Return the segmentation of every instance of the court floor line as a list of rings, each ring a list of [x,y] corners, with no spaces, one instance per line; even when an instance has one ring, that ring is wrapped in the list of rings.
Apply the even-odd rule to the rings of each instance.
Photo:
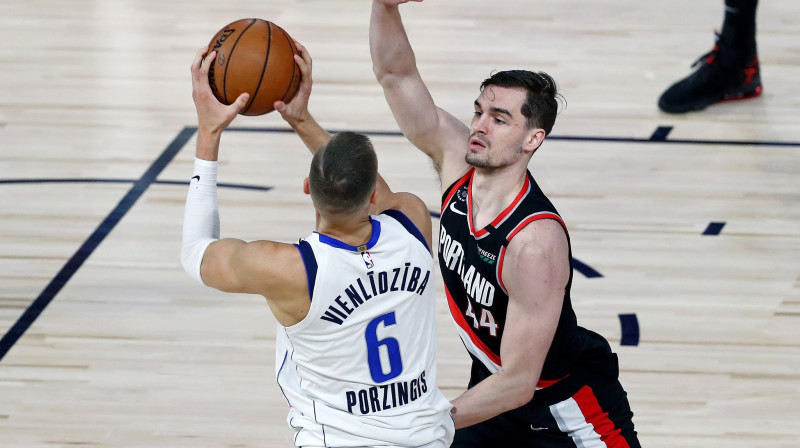
[[[73,255],[10,329],[0,340],[0,362],[14,345],[30,327],[54,298],[99,245],[143,194],[151,184],[155,182],[157,177],[196,132],[196,127],[184,127],[162,153],[136,182],[116,206]]]
[[[116,179],[94,178],[34,178],[32,179],[0,179],[0,185],[17,184],[33,184],[56,183],[134,183],[138,181],[134,179]],[[221,188],[229,188],[260,191],[270,191],[273,187],[268,186],[262,186],[247,184],[223,183],[218,183],[217,186]],[[165,185],[171,185],[188,186],[190,181],[160,180],[156,180],[152,184]]]

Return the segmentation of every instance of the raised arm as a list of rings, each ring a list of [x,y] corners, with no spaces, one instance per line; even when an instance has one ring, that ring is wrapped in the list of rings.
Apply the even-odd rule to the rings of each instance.
[[[423,0],[373,0],[370,28],[370,49],[374,72],[383,89],[385,97],[402,132],[410,141],[432,159],[439,174],[443,190],[469,170],[469,167],[464,160],[468,142],[469,128],[450,114],[436,106],[418,71],[414,54],[403,26],[398,6],[409,1],[419,2]]]
[[[567,238],[558,222],[547,219],[533,222],[523,229],[509,244],[503,269],[502,278],[509,294],[506,323],[500,350],[502,365],[500,370],[473,387],[453,401],[454,407],[453,415],[457,429],[475,424],[528,403],[533,397],[540,374],[556,330],[562,308],[564,293],[569,277],[569,252]]]
[[[215,99],[208,84],[208,70],[216,55],[214,51],[206,56],[207,47],[198,52],[192,65],[193,96],[198,116],[198,132],[195,164],[185,208],[181,257],[184,268],[192,277],[208,286],[227,292],[259,294],[267,298],[270,306],[278,321],[285,325],[293,325],[304,317],[308,309],[308,293],[303,273],[305,269],[298,251],[292,245],[268,241],[247,242],[231,238],[219,239],[220,226],[217,202],[216,176],[219,147],[222,133],[247,103],[248,95],[243,93],[231,106],[225,106]]]
[[[313,85],[312,72],[313,63],[310,54],[304,46],[295,41],[299,54],[294,57],[301,71],[301,82],[296,96],[288,103],[279,101],[274,104],[275,108],[298,135],[312,154],[333,137],[319,125],[308,110],[308,104]],[[432,243],[432,226],[429,212],[423,201],[413,194],[404,192],[396,193],[392,191],[380,174],[378,174],[376,188],[378,193],[375,202],[370,210],[370,214],[378,214],[388,209],[393,209],[401,211],[411,219],[427,239],[430,247]]]

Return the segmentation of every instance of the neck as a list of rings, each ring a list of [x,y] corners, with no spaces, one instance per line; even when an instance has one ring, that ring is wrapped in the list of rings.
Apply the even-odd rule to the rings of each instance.
[[[316,232],[329,236],[352,246],[357,246],[366,243],[370,238],[372,234],[372,226],[368,213],[363,213],[356,215],[350,215],[346,217],[324,217],[318,214]]]
[[[477,168],[471,186],[473,219],[476,227],[481,228],[489,223],[507,207],[512,203],[524,184],[527,173],[527,166],[521,171],[512,165],[503,168],[489,170]]]

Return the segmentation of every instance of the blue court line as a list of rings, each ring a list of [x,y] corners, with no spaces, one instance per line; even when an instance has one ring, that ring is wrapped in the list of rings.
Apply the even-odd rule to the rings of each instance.
[[[99,245],[156,179],[156,178],[197,131],[195,127],[185,127],[181,131],[149,168],[134,184],[128,192],[68,261],[10,329],[0,340],[0,362],[20,337],[25,333],[54,298]]]
[[[50,179],[0,179],[0,184],[19,184],[42,183],[134,183],[138,181],[131,179],[113,179],[91,178],[54,178]],[[217,186],[223,188],[230,188],[260,191],[269,191],[274,187],[243,184],[222,183],[218,183]],[[156,180],[151,183],[155,184],[189,186],[189,181]]]
[[[579,260],[573,257],[572,260],[573,264],[573,268],[588,278],[602,278],[603,275],[591,267],[587,265]]]
[[[724,222],[711,222],[704,231],[702,235],[715,236],[720,234],[722,230],[726,223]]]
[[[620,345],[637,346],[639,343],[640,333],[638,320],[636,314],[619,314],[619,318],[621,326],[621,338]]]
[[[574,141],[601,142],[632,143],[638,143],[651,144],[655,143],[662,144],[681,144],[704,145],[750,146],[796,147],[800,147],[800,142],[752,141],[711,140],[683,139],[674,139],[654,140],[650,138],[632,138],[602,137],[590,136],[586,137],[576,136],[556,136],[547,136],[548,139]]]
[[[657,144],[678,144],[711,145],[750,146],[795,147],[800,147],[800,142],[762,141],[705,140],[691,139],[666,139],[667,135],[673,128],[669,126],[659,126],[649,138],[643,138],[604,137],[598,136],[570,136],[550,135],[546,139],[569,141],[602,142]],[[287,128],[232,127],[225,130],[235,132],[294,133],[293,129]],[[355,130],[348,129],[348,131],[356,132],[371,136],[381,136],[404,137],[401,132],[393,131]],[[333,135],[344,130],[327,130]]]
[[[670,126],[659,126],[653,133],[650,138],[651,141],[655,141],[662,142],[666,141],[668,134],[674,129]]]

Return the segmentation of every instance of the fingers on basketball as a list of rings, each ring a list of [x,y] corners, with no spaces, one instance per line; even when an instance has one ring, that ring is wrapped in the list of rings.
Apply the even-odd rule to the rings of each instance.
[[[238,20],[223,27],[212,39],[209,45],[209,51],[217,51],[216,59],[209,67],[208,77],[212,92],[219,101],[227,105],[233,104],[244,93],[248,93],[250,97],[240,113],[246,115],[262,115],[273,111],[276,101],[288,102],[295,96],[300,85],[301,71],[294,58],[299,52],[292,37],[278,25],[261,19],[250,18]]]

